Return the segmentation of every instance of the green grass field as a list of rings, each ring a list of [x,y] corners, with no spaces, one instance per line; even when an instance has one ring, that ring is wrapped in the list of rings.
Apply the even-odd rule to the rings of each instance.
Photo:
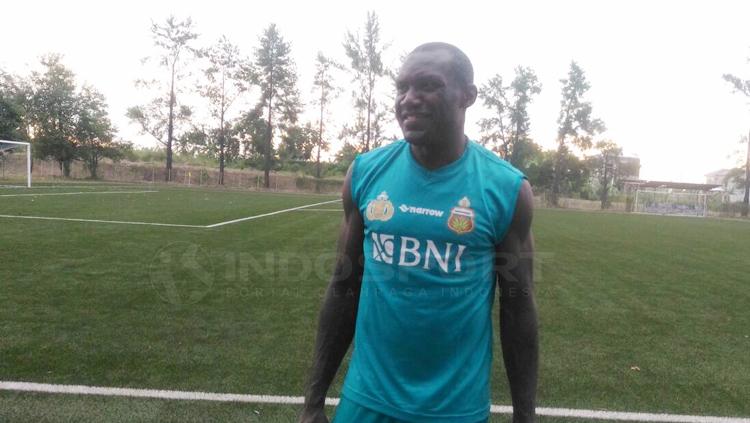
[[[317,314],[331,267],[340,217],[338,202],[212,228],[202,226],[336,199],[330,196],[278,194],[136,185],[72,184],[24,189],[0,189],[0,215],[99,220],[200,226],[196,228],[0,217],[0,381],[300,396],[310,360]],[[552,210],[537,210],[534,225],[538,253],[537,296],[540,316],[541,356],[538,406],[721,416],[750,416],[750,222]],[[293,421],[299,406],[242,404],[29,393],[0,391],[0,421]],[[493,404],[510,404],[498,347],[493,378]],[[328,395],[339,395],[341,376]],[[542,422],[578,421],[541,417]],[[508,416],[494,415],[492,421],[508,421]],[[22,196],[18,194],[81,194]]]

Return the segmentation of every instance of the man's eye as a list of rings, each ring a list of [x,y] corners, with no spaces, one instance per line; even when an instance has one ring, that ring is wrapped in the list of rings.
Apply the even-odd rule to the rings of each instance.
[[[426,81],[419,85],[421,89],[427,91],[432,91],[436,90],[440,88],[440,84],[436,81]]]

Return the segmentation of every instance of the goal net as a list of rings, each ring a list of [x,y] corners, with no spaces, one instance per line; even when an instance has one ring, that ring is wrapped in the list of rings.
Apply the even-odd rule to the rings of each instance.
[[[693,192],[685,190],[675,190],[671,189],[659,190],[644,190],[643,189],[635,191],[635,198],[634,211],[640,213],[686,216],[697,216],[704,217],[708,215],[707,196],[705,192]]]
[[[23,142],[0,140],[0,186],[5,187],[31,187],[31,147],[29,143]]]

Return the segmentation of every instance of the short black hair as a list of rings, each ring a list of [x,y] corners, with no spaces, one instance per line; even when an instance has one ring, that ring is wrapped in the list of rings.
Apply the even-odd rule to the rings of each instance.
[[[452,69],[458,81],[467,86],[473,84],[474,74],[473,67],[470,60],[466,54],[457,47],[451,44],[443,42],[430,42],[418,46],[410,53],[433,51],[445,51],[451,56],[452,62]]]

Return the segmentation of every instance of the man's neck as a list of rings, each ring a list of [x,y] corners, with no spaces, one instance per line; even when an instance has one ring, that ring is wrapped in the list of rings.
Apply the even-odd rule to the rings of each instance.
[[[413,157],[420,165],[429,170],[434,170],[449,164],[459,159],[463,154],[467,144],[468,140],[466,136],[462,135],[459,141],[449,143],[446,145],[420,145],[410,144],[410,149]]]

